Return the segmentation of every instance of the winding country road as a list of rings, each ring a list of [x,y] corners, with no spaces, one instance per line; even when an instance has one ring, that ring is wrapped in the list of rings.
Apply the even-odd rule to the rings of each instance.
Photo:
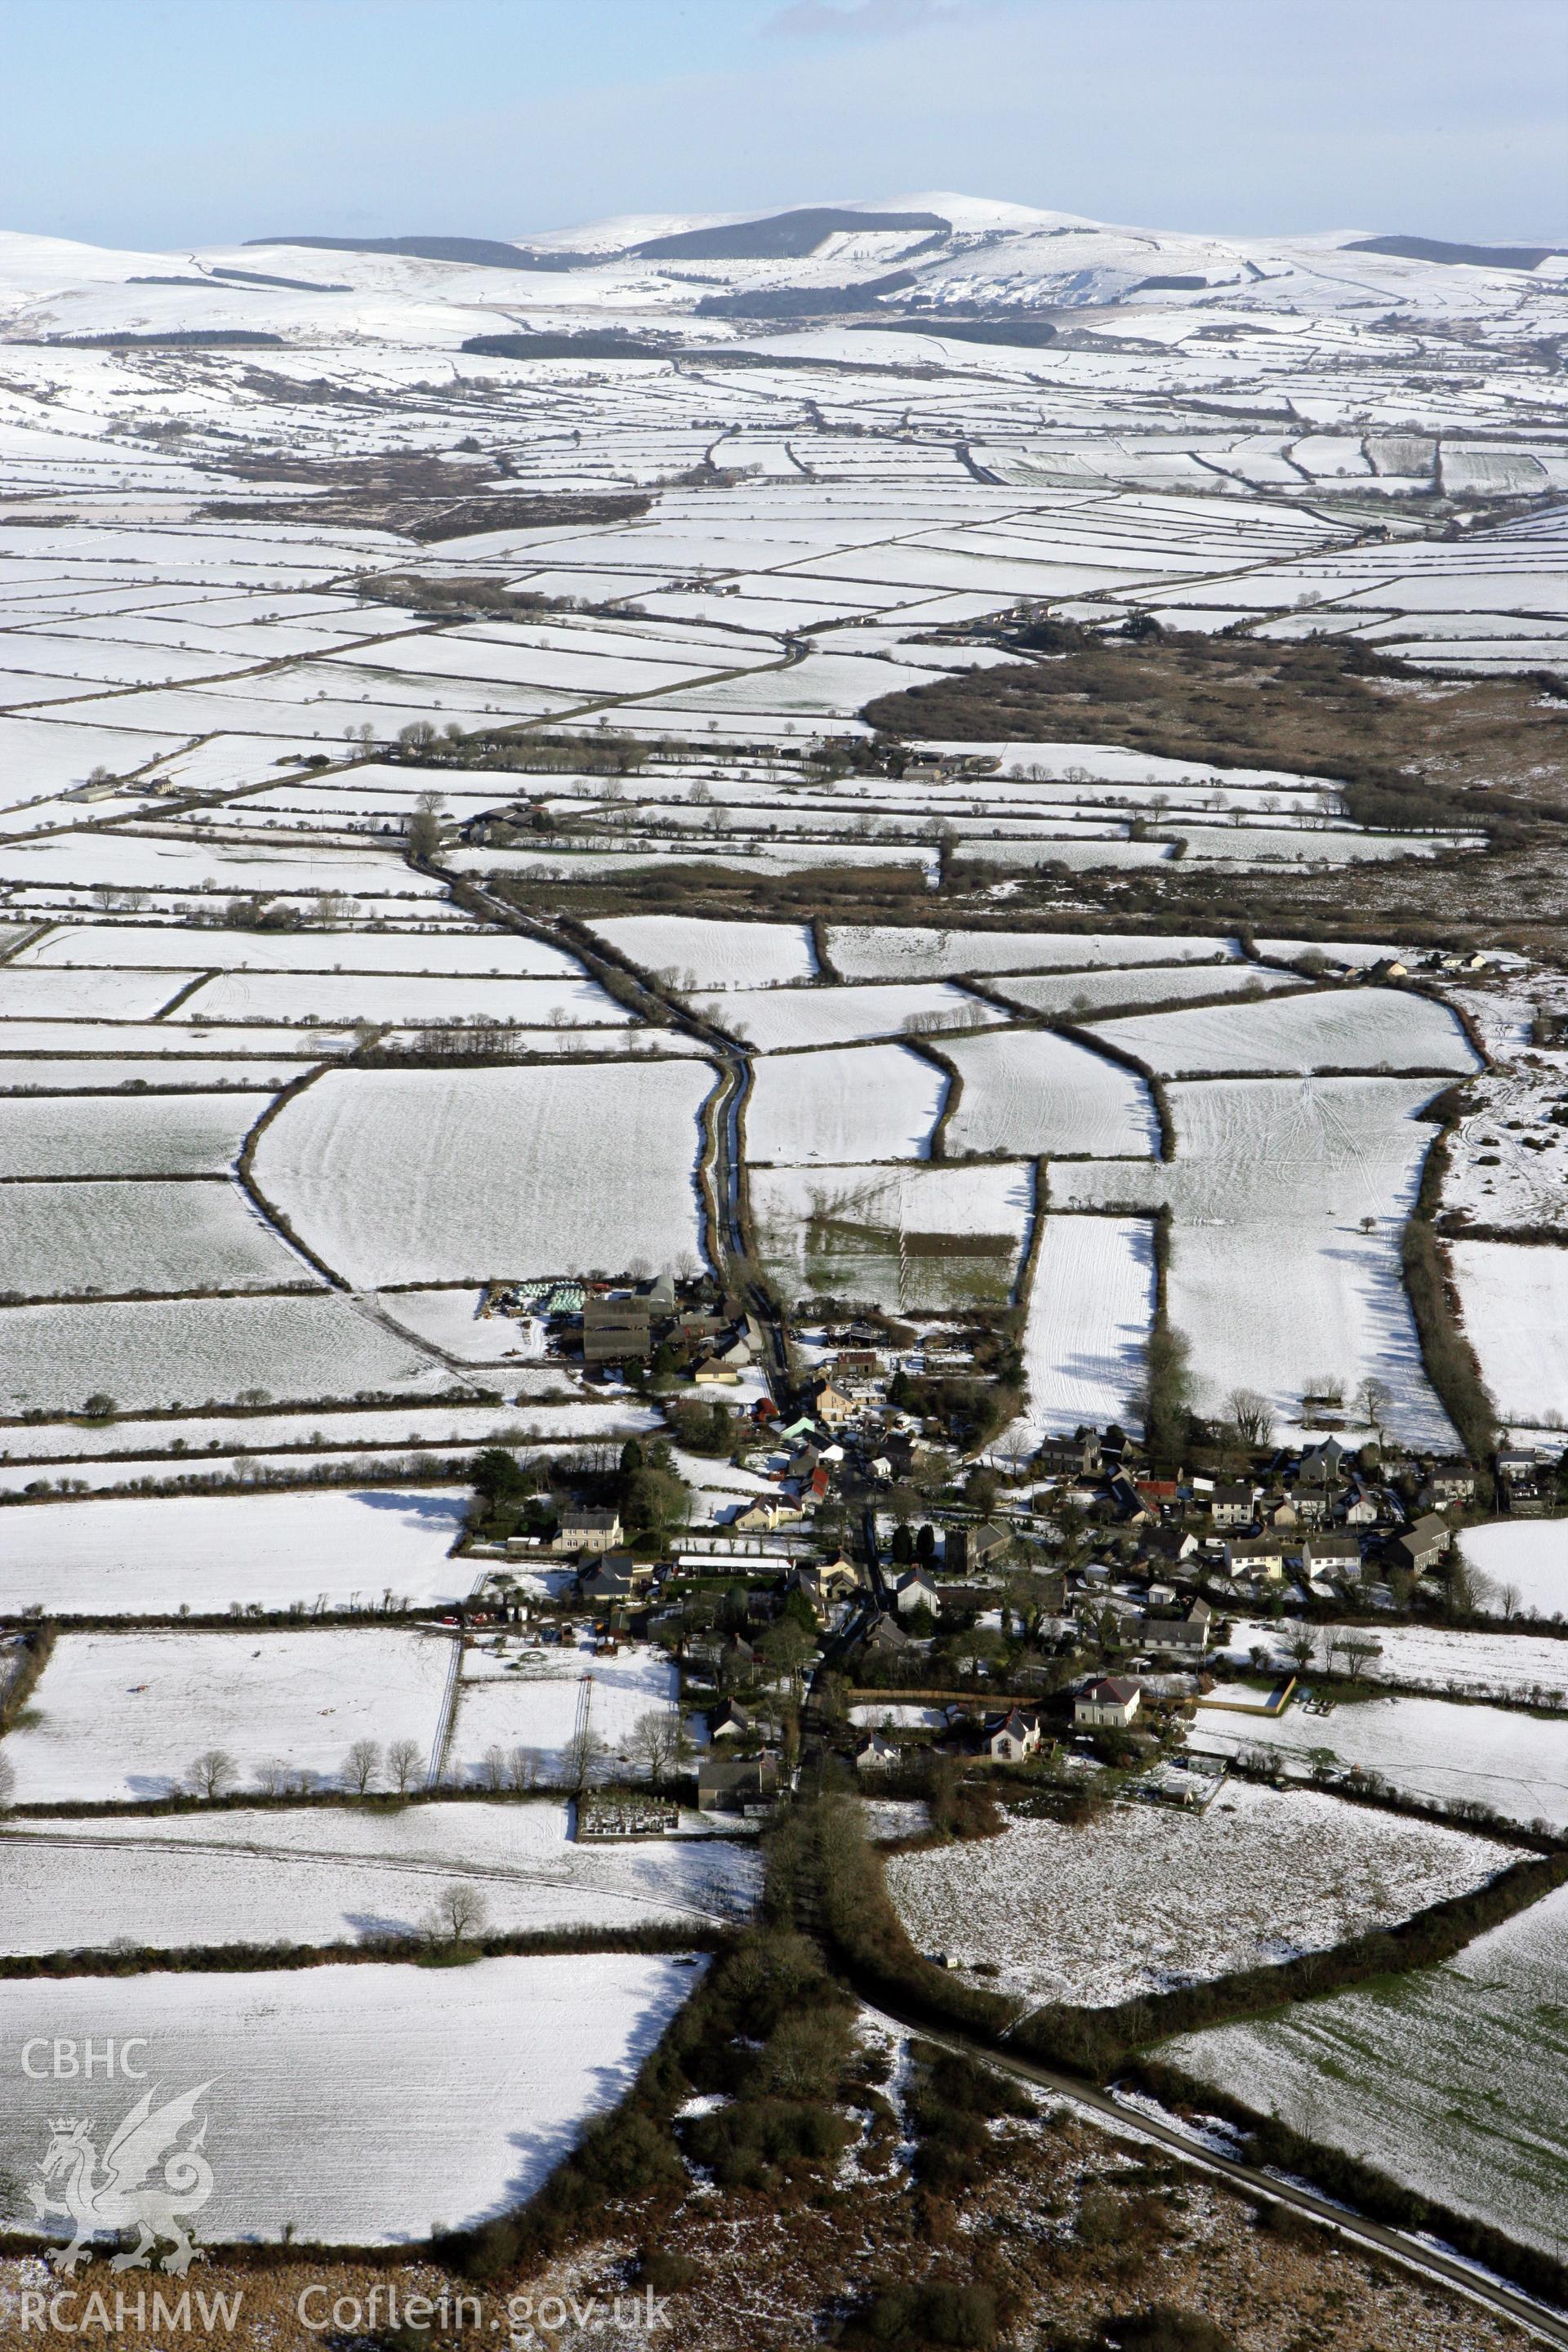
[[[933,2030],[922,2021],[863,2003],[868,2014],[898,2031],[911,2031],[937,2046],[972,2058],[1052,2093],[1121,2130],[1152,2140],[1196,2168],[1213,2173],[1248,2193],[1283,2204],[1337,2231],[1349,2244],[1380,2253],[1459,2292],[1489,2310],[1521,2326],[1538,2341],[1568,2349],[1568,2315],[1426,2242],[1344,2208],[1293,2180],[1215,2152],[1174,2127],[1118,2100],[1110,2092],[1047,2069],[950,2028]]]

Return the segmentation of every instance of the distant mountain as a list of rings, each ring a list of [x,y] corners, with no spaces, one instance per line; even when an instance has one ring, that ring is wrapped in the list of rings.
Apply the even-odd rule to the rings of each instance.
[[[630,248],[643,257],[696,259],[766,259],[804,257],[816,251],[834,234],[857,234],[878,231],[935,234],[942,238],[951,233],[951,222],[933,213],[880,213],[814,206],[742,223],[690,230],[648,240]]]
[[[515,244],[488,239],[457,236],[418,236],[374,239],[309,235],[305,236],[273,236],[246,240],[247,248],[279,246],[353,253],[381,254],[479,267],[521,269],[563,267],[559,261],[538,261]]]
[[[1397,234],[1352,240],[1343,249],[1450,265],[1461,265],[1529,271],[1538,268],[1546,259],[1564,257],[1564,248],[1532,247],[1497,247],[1460,244]]]

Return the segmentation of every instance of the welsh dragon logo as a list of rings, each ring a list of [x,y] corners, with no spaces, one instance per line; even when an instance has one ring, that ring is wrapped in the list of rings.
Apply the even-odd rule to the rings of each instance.
[[[69,2274],[92,2256],[89,2240],[94,2234],[137,2231],[138,2243],[110,2259],[111,2272],[151,2266],[153,2250],[161,2238],[172,2242],[159,2266],[166,2272],[183,2275],[199,2253],[186,2223],[211,2198],[215,2176],[203,2152],[207,2118],[181,2147],[181,2136],[193,2122],[210,2081],[155,2108],[156,2084],[147,2091],[119,2124],[100,2159],[89,2122],[57,2119],[29,2200],[39,2222],[61,2216],[75,2228],[71,2242],[47,2257],[57,2269]],[[58,2183],[63,2194],[50,2199],[44,2185]]]

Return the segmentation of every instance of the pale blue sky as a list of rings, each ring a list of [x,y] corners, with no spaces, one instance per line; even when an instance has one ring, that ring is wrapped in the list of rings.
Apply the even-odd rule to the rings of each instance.
[[[1454,237],[1568,242],[1568,0],[0,0],[0,226],[159,248],[283,232],[517,235],[621,211],[746,210],[945,186],[1125,222],[1237,232],[1358,226]]]

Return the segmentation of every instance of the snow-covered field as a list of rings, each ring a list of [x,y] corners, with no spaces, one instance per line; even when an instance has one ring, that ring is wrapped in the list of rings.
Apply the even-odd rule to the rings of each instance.
[[[1568,1733],[1560,1720],[1447,1699],[1398,1696],[1338,1705],[1329,1717],[1308,1717],[1294,1700],[1279,1718],[1230,1715],[1200,1706],[1187,1744],[1199,1752],[1230,1756],[1266,1751],[1283,1759],[1287,1770],[1306,1775],[1320,1758],[1341,1769],[1379,1775],[1403,1792],[1447,1802],[1475,1802],[1510,1819],[1568,1826]]]
[[[186,1787],[197,1759],[218,1749],[229,1759],[228,1788],[256,1788],[276,1770],[286,1786],[346,1786],[349,1749],[361,1739],[413,1741],[420,1753],[417,1786],[435,1761],[454,1648],[452,1634],[419,1629],[67,1633],[60,1634],[20,1725],[6,1736],[3,1748],[15,1768],[17,1802],[124,1801],[165,1796]]]
[[[148,1176],[182,1177],[221,1173],[234,1162],[258,1107],[243,1095],[195,1095],[173,1097],[104,1099],[19,1099],[0,1109],[0,1178]]]
[[[963,1088],[957,1109],[949,1123],[946,1150],[952,1155],[994,1153],[1149,1157],[1157,1146],[1154,1115],[1144,1085],[1131,1071],[1046,1029],[1025,1029],[945,1042],[942,1047],[961,1074]]]
[[[692,990],[742,989],[808,981],[817,977],[809,929],[803,925],[764,922],[739,923],[676,916],[631,916],[602,919],[594,926],[597,934],[639,969],[668,979],[669,984]]]
[[[320,1288],[321,1278],[260,1217],[237,1187],[223,1181],[64,1181],[0,1185],[0,1261],[12,1294],[33,1298]]]
[[[641,1717],[671,1709],[678,1695],[678,1674],[664,1650],[645,1644],[628,1644],[613,1656],[599,1656],[585,1636],[552,1647],[531,1647],[516,1641],[491,1640],[466,1650],[444,1776],[459,1783],[484,1779],[488,1752],[525,1750],[541,1780],[558,1780],[566,1770],[585,1689],[588,1732],[598,1745],[592,1759],[595,1779],[640,1777],[630,1743]]]
[[[461,1530],[468,1497],[461,1490],[429,1487],[411,1491],[369,1487],[355,1491],[62,1502],[0,1513],[0,1611],[10,1615],[38,1608],[61,1617],[213,1614],[253,1603],[266,1610],[376,1607],[387,1594],[418,1606],[460,1600],[472,1590],[483,1564],[447,1557]]]
[[[731,1034],[745,1040],[760,1053],[840,1045],[926,1030],[938,1037],[945,1031],[985,1028],[1005,1017],[956,987],[935,982],[926,983],[782,989],[730,987],[708,1006],[699,997],[692,1000]]]
[[[781,1163],[847,1163],[925,1158],[948,1082],[940,1066],[902,1045],[868,1045],[759,1058],[745,1107],[746,1151],[752,1160]]]
[[[0,1401],[15,1412],[37,1407],[57,1413],[76,1412],[112,1377],[114,1402],[130,1409],[231,1403],[247,1394],[306,1402],[388,1392],[390,1397],[445,1392],[455,1384],[452,1371],[410,1341],[400,1340],[332,1291],[295,1295],[27,1306],[0,1308]]]
[[[363,1021],[420,1025],[490,1021],[562,1027],[622,1025],[631,1017],[595,983],[582,977],[498,979],[438,974],[226,972],[199,986],[172,1017],[197,1024],[229,1022],[338,1024]]]
[[[1220,964],[1152,965],[1123,971],[1089,971],[1069,974],[1005,977],[989,982],[994,992],[1029,1013],[1089,1018],[1128,1007],[1265,995],[1296,985],[1289,974],[1261,971],[1256,964],[1231,962]]]
[[[1106,1038],[1160,1075],[1173,1077],[1230,1074],[1363,1070],[1371,1073],[1430,1072],[1468,1075],[1480,1065],[1452,1013],[1423,996],[1402,991],[1359,988],[1139,1016],[1104,1022],[1100,1028]]]
[[[652,1061],[517,1068],[330,1072],[287,1107],[264,1134],[255,1161],[258,1183],[325,1262],[360,1286],[485,1279],[677,1266],[684,1258],[700,1264],[696,1171],[700,1150],[700,1110],[714,1082],[705,1063]]]
[[[1235,943],[1226,940],[1154,935],[958,929],[869,926],[830,929],[827,939],[833,964],[846,981],[923,981],[998,973],[1074,972],[1190,961],[1209,964],[1217,956],[1236,956]]]
[[[1568,1642],[1523,1633],[1458,1632],[1426,1625],[1314,1626],[1312,1660],[1302,1669],[1285,1645],[1302,1629],[1273,1622],[1240,1621],[1234,1624],[1227,1654],[1237,1664],[1247,1664],[1254,1645],[1261,1645],[1282,1672],[1321,1674],[1331,1664],[1339,1672],[1348,1668],[1342,1639],[1376,1642],[1379,1654],[1356,1664],[1358,1679],[1396,1687],[1409,1686],[1442,1694],[1542,1703],[1568,1708]]]
[[[301,933],[196,929],[118,921],[110,925],[68,926],[51,930],[23,951],[13,969],[60,966],[89,968],[141,967],[176,974],[163,1001],[173,995],[180,976],[205,971],[299,973],[421,973],[506,977],[579,977],[578,968],[563,950],[513,933],[471,931],[449,935],[436,928],[392,932],[341,928]]]
[[[1463,1556],[1484,1581],[1479,1599],[1481,1608],[1501,1614],[1507,1602],[1525,1616],[1568,1619],[1568,1518],[1516,1518],[1462,1531],[1458,1541]]]
[[[761,1888],[760,1857],[751,1841],[710,1836],[625,1843],[575,1843],[564,1800],[434,1801],[373,1812],[348,1806],[225,1811],[222,1815],[129,1816],[119,1820],[29,1817],[0,1833],[0,1865],[6,1891],[0,1949],[15,1953],[97,1948],[113,1937],[156,1948],[223,1944],[350,1944],[426,1928],[441,1889],[459,1880],[478,1893],[490,1932],[542,1932],[570,1927],[635,1929],[697,1917],[704,1926],[747,1916]]]
[[[1331,1367],[1352,1394],[1363,1377],[1375,1377],[1388,1392],[1390,1425],[1412,1441],[1451,1451],[1455,1439],[1425,1375],[1402,1275],[1400,1239],[1434,1131],[1419,1117],[1433,1090],[1431,1080],[1356,1078],[1221,1079],[1170,1087],[1177,1150],[1169,1163],[1052,1163],[1049,1193],[1054,1207],[1172,1205],[1174,1214],[1167,1296],[1171,1322],[1189,1340],[1198,1409],[1219,1412],[1233,1388],[1249,1388],[1270,1402],[1279,1431],[1300,1423],[1303,1386]]]
[[[1293,2008],[1283,2015],[1185,2037],[1166,2045],[1161,2055],[1258,2110],[1275,2114],[1308,2137],[1335,2145],[1455,2210],[1479,2216],[1509,2236],[1557,2253],[1568,2187],[1568,2137],[1561,2087],[1568,2066],[1568,1887],[1559,1889],[1437,1967]]]
[[[1116,1806],[1083,1827],[1013,1818],[1001,1837],[894,1856],[887,1865],[887,1885],[908,1932],[921,1950],[942,1950],[958,1968],[989,1960],[1001,1969],[1000,1987],[1044,2001],[1096,2007],[1333,1945],[1477,1886],[1517,1858],[1511,1849],[1460,1832],[1373,1812],[1314,1791],[1279,1792],[1231,1780],[1201,1815],[1153,1804]]]
[[[1555,1416],[1568,1417],[1568,1248],[1462,1241],[1452,1244],[1451,1255],[1466,1332],[1477,1352],[1483,1380],[1503,1420],[1534,1427]]]
[[[1042,1436],[1070,1431],[1080,1424],[1138,1423],[1147,1343],[1154,1309],[1154,1274],[1152,1227],[1147,1219],[1050,1214],[1047,1218],[1033,1276],[1023,1340],[1026,1400],[1019,1431],[1037,1444]]]
[[[487,1960],[456,1971],[398,1964],[206,1977],[166,1974],[21,1983],[7,1988],[7,2031],[21,2042],[37,2035],[146,2040],[142,2059],[165,2098],[209,2084],[198,2112],[209,2118],[204,2149],[216,2189],[200,2219],[204,2238],[279,2240],[287,2227],[307,2241],[356,2244],[423,2241],[433,2229],[472,2224],[533,2194],[591,2115],[614,2105],[699,1979],[693,1969],[669,1958],[599,1954]],[[30,2178],[61,2101],[55,2082],[20,2079],[0,2118],[0,2162]],[[73,2112],[89,2119],[101,2149],[132,2104],[125,2084],[101,2081],[74,2086]],[[420,2103],[411,2125],[411,2085]]]

